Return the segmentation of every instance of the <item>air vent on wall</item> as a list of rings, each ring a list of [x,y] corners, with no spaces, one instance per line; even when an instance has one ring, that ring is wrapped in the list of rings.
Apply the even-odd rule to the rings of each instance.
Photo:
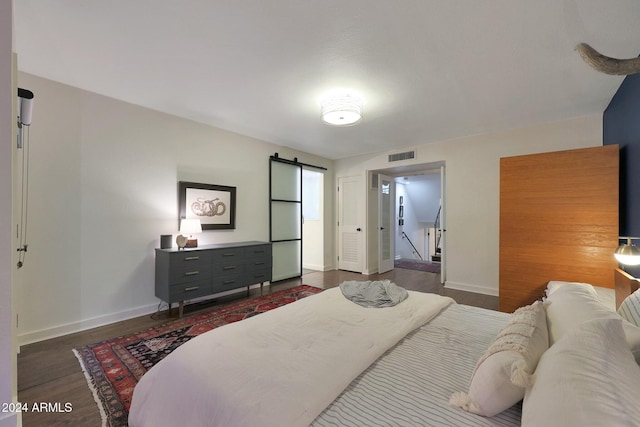
[[[406,160],[415,159],[415,150],[411,150],[411,151],[404,152],[391,154],[388,155],[388,161],[391,162]]]

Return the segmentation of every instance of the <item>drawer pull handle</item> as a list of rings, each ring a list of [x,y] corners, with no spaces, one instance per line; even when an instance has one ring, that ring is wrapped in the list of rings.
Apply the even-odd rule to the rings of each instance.
[[[185,272],[184,274],[185,276],[189,276],[198,275],[199,273],[199,271],[193,271],[189,272]]]
[[[199,256],[188,256],[190,257],[185,257],[184,260],[186,261],[190,261],[199,260]]]
[[[189,287],[184,289],[185,293],[186,292],[194,291],[200,288],[197,286],[193,286],[195,287]]]
[[[259,254],[261,254],[265,252],[265,250],[255,250],[254,253]]]
[[[231,280],[229,281],[224,281],[223,284],[226,285],[232,284],[235,283],[235,280]]]
[[[255,265],[263,265],[266,263],[264,262],[255,262]]]
[[[258,278],[263,277],[266,275],[263,273],[261,274],[257,274],[253,277]]]
[[[236,266],[234,265],[232,266],[226,266],[222,268],[225,270],[232,270],[236,268]]]
[[[223,256],[226,257],[235,256],[235,253],[224,253]]]

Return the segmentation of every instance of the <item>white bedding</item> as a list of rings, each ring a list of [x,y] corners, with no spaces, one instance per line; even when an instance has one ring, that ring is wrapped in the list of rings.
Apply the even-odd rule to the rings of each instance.
[[[197,337],[181,346],[143,376],[135,389],[129,416],[130,427],[185,426],[307,426],[365,369],[408,333],[424,324],[453,302],[450,298],[410,291],[406,300],[396,306],[381,309],[361,307],[346,299],[337,287],[257,316],[218,328]]]
[[[483,417],[449,405],[449,398],[454,391],[467,389],[476,364],[498,333],[509,322],[510,314],[459,304],[452,304],[431,321],[409,334],[349,384],[345,391],[314,420],[312,427],[390,427],[509,427],[520,426],[521,404],[516,405],[493,417]]]

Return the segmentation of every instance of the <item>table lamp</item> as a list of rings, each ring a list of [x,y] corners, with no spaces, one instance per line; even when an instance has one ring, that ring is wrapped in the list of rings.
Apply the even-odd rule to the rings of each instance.
[[[189,248],[194,248],[198,246],[197,239],[193,238],[193,234],[202,232],[201,223],[199,219],[182,219],[180,225],[180,234],[177,238],[176,241],[180,249]],[[185,237],[185,235],[189,235],[189,238]]]

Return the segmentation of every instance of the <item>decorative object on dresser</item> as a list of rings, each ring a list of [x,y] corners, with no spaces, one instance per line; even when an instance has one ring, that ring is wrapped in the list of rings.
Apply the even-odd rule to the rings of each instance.
[[[172,235],[161,235],[160,238],[160,248],[164,249],[171,248],[172,246],[172,241],[171,243],[172,237]]]
[[[249,241],[224,244],[205,245],[197,248],[175,249],[156,249],[155,280],[155,296],[169,304],[169,310],[174,302],[179,302],[179,317],[182,317],[185,300],[202,297],[230,290],[241,288],[247,286],[247,296],[251,285],[260,283],[262,292],[262,284],[272,279],[272,252],[270,243],[258,241]]]
[[[179,184],[179,220],[186,219],[199,219],[202,225],[202,230],[223,229],[235,229],[235,213],[236,187],[187,182],[180,181]]]
[[[180,230],[181,236],[178,236],[177,240],[178,246],[182,248],[186,247],[189,248],[194,248],[198,246],[197,239],[193,238],[193,234],[202,232],[201,223],[199,219],[182,219],[180,223]],[[183,235],[189,235],[188,239]],[[178,240],[182,235],[183,239]]]

